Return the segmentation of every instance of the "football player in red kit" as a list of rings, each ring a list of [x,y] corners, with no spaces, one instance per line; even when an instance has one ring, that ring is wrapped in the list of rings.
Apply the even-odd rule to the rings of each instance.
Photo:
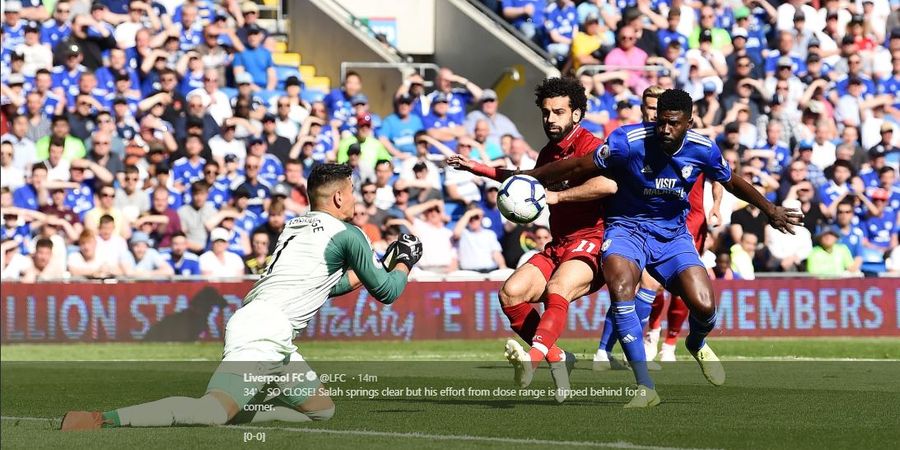
[[[506,343],[505,355],[515,369],[514,379],[522,387],[528,386],[540,361],[547,360],[557,387],[556,400],[562,402],[567,397],[569,386],[568,376],[575,362],[574,356],[555,345],[565,325],[569,302],[599,289],[604,283],[599,266],[599,256],[603,238],[604,197],[614,194],[618,186],[606,177],[598,176],[585,180],[569,180],[558,185],[546,186],[552,242],[513,273],[501,288],[500,301],[512,328],[532,348],[527,351],[514,339]],[[588,155],[604,143],[578,124],[585,114],[587,101],[583,87],[573,78],[548,78],[536,88],[536,103],[542,114],[543,127],[549,142],[541,151],[536,163],[538,167],[554,161]],[[501,181],[512,175],[513,171],[493,168],[455,154],[447,160],[449,166]],[[544,315],[539,314],[532,303],[545,302]]]

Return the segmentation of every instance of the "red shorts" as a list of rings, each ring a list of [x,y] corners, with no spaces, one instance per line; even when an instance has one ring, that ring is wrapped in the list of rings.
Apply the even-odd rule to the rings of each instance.
[[[598,233],[559,241],[555,240],[548,244],[543,251],[532,256],[528,262],[538,268],[547,282],[557,268],[565,262],[571,260],[580,260],[589,265],[595,275],[589,293],[597,292],[605,283],[600,267],[600,256],[603,239],[603,232]]]
[[[689,226],[688,230],[692,236],[695,247],[699,255],[703,255],[704,251],[706,238],[707,238],[708,231],[707,225],[703,224],[696,228],[700,229],[693,229],[694,227]]]

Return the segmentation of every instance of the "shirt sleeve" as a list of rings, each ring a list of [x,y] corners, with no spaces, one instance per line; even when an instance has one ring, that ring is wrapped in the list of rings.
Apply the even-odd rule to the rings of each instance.
[[[609,135],[606,142],[598,147],[594,152],[594,162],[597,167],[601,169],[607,169],[622,164],[627,158],[629,148],[626,134],[623,128],[618,128]]]
[[[709,158],[708,163],[704,169],[704,173],[708,179],[722,183],[730,181],[732,173],[729,165],[722,155],[718,146],[713,142],[708,154]]]
[[[387,272],[382,268],[376,266],[374,262],[373,251],[367,240],[359,228],[348,225],[346,229],[333,237],[333,250],[338,252],[346,268],[354,271],[364,287],[379,301],[389,305],[401,295],[407,283],[407,275],[400,271]],[[342,278],[345,286],[340,289],[347,289],[350,283]],[[342,286],[340,281],[337,286]]]

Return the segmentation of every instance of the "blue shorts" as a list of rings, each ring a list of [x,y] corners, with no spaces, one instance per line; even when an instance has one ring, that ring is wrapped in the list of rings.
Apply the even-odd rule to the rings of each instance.
[[[611,255],[617,255],[625,258],[635,263],[641,271],[646,269],[648,273],[668,289],[670,283],[683,271],[692,266],[704,267],[695,247],[692,236],[686,229],[670,238],[665,238],[638,224],[615,224],[607,225],[604,242],[601,248],[603,261]]]

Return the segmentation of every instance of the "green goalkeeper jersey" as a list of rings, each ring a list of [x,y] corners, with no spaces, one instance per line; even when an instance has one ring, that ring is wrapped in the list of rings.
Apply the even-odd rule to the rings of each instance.
[[[400,271],[387,272],[376,263],[370,243],[358,227],[339,220],[327,213],[312,211],[287,222],[279,238],[269,267],[245,297],[243,304],[251,302],[264,302],[276,305],[288,318],[295,330],[303,329],[329,297],[343,294],[351,290],[347,271],[352,269],[369,293],[383,303],[391,303],[401,294],[407,282],[407,275]]]

